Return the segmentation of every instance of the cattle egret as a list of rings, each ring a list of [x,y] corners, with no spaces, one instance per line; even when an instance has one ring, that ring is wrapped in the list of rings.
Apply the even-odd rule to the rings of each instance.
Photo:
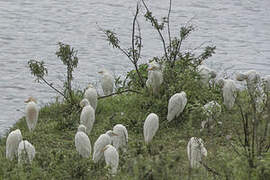
[[[112,75],[106,70],[102,70],[102,71],[97,72],[103,75],[101,80],[101,84],[104,94],[104,95],[108,95],[112,93],[113,91],[114,83],[114,79]]]
[[[160,87],[163,82],[163,75],[159,64],[155,62],[153,62],[149,64],[148,71],[148,78],[146,82],[146,86],[149,88],[152,88],[153,92],[153,94],[158,94],[159,92]]]
[[[80,124],[84,125],[85,127],[86,125],[86,132],[89,133],[91,132],[93,125],[95,121],[95,112],[94,110],[87,99],[83,99],[80,103],[80,106],[83,107],[80,117]]]
[[[265,90],[265,92],[269,92],[270,90],[270,75],[268,75],[262,78]]]
[[[216,72],[213,70],[203,65],[200,65],[198,68],[198,72],[201,77],[200,81],[204,84],[208,86],[209,84],[210,79],[215,78],[216,76]]]
[[[189,140],[187,147],[187,151],[188,157],[190,163],[190,167],[193,168],[198,168],[200,165],[201,160],[202,162],[202,157],[205,156],[206,158],[207,154],[207,151],[205,147],[204,148],[203,140],[201,138],[193,137]]]
[[[86,90],[84,94],[84,98],[86,98],[89,102],[91,106],[92,106],[94,110],[96,110],[98,99],[97,91],[96,90],[92,84],[90,84]]]
[[[143,133],[144,131],[144,138],[147,145],[153,138],[159,127],[159,117],[154,113],[150,113],[147,117],[144,123],[144,128]]]
[[[256,104],[256,108],[258,112],[261,112],[263,109],[264,102],[266,97],[265,93],[263,92],[262,83],[260,76],[255,70],[251,70],[244,73],[239,73],[236,75],[236,79],[239,81],[246,81],[248,91],[250,94],[254,99]]]
[[[18,153],[18,163],[29,163],[31,164],[35,156],[36,151],[35,150],[34,146],[26,140],[19,142]]]
[[[237,89],[236,85],[234,81],[230,79],[220,79],[218,82],[219,85],[221,85],[223,93],[223,98],[225,107],[230,110],[233,108],[235,101],[235,100],[237,96]]]
[[[114,136],[115,134],[111,131],[107,131],[106,134],[103,134],[99,136],[99,137],[94,144],[93,157],[94,164],[95,163],[97,163],[103,156],[103,151],[102,151],[105,146],[109,144],[111,144],[111,137],[109,136]]]
[[[209,124],[210,125],[213,121],[214,120],[221,114],[221,106],[215,101],[211,101],[209,102],[203,106],[203,112],[206,116],[206,120],[204,121],[202,121],[201,125],[202,129],[204,128],[206,124]]]
[[[168,108],[167,120],[170,122],[171,121],[175,118],[177,118],[180,114],[181,113],[182,113],[187,103],[187,99],[186,94],[183,90],[181,93],[177,93],[175,94],[169,99]]]
[[[103,150],[104,152],[104,154],[106,165],[107,166],[111,168],[110,171],[112,175],[115,175],[116,174],[119,162],[119,155],[115,147],[111,145],[106,145]]]
[[[113,146],[118,150],[120,148],[121,150],[122,148],[124,152],[126,151],[126,147],[128,142],[128,134],[127,130],[125,126],[121,124],[118,124],[113,127],[113,132],[115,135],[111,137]]]
[[[29,99],[24,102],[27,103],[25,110],[26,114],[26,120],[29,131],[31,131],[35,129],[37,123],[38,117],[39,112],[38,107],[36,103],[36,100],[34,98],[30,97]]]
[[[6,142],[6,158],[10,160],[13,160],[14,157],[17,156],[19,143],[22,141],[22,135],[20,130],[18,129],[17,129],[13,131],[8,135]]]
[[[75,136],[75,145],[76,149],[81,156],[85,158],[89,158],[91,154],[91,144],[89,138],[86,133],[86,129],[88,129],[83,125],[79,125],[78,130]]]

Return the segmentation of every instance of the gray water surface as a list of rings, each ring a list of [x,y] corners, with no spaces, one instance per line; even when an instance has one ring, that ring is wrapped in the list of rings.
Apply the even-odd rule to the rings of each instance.
[[[32,59],[39,59],[44,60],[49,71],[48,79],[61,89],[65,77],[65,69],[55,55],[59,41],[69,44],[78,50],[79,64],[75,71],[74,86],[83,89],[90,82],[99,83],[99,77],[97,73],[102,67],[110,70],[116,75],[123,74],[132,67],[128,59],[120,53],[109,46],[104,35],[98,30],[97,26],[117,32],[124,47],[129,47],[132,19],[135,9],[136,1],[132,0],[90,0],[73,1],[69,0],[45,0],[41,1],[29,0],[12,0],[8,1],[0,0],[0,122],[0,136],[24,114],[24,100],[31,96],[36,97],[40,107],[51,101],[57,94],[46,86],[35,83],[27,67],[27,60]],[[185,44],[184,49],[193,49],[199,46],[204,42],[217,46],[216,54],[207,61],[208,65],[218,70],[224,74],[227,70],[232,73],[238,70],[254,69],[263,74],[270,74],[270,19],[270,0],[228,0],[224,1],[210,0],[174,0],[171,16],[171,29],[175,29],[171,35],[177,35],[179,28],[190,20],[196,29]],[[143,40],[142,62],[146,62],[151,57],[161,55],[162,47],[158,34],[153,29],[150,24],[144,21],[142,11],[139,18],[141,25]],[[161,18],[167,15],[168,0],[154,0],[149,7],[157,18]]]

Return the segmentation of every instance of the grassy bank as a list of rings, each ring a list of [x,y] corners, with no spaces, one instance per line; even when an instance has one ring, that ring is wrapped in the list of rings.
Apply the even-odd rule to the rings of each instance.
[[[129,135],[128,149],[127,153],[120,152],[120,160],[118,174],[111,179],[209,179],[215,178],[222,179],[228,178],[232,179],[245,178],[247,175],[247,162],[236,154],[230,143],[234,143],[238,149],[237,136],[234,130],[238,129],[241,134],[241,122],[239,118],[239,114],[235,109],[229,112],[224,110],[219,120],[223,122],[223,126],[216,126],[212,129],[199,132],[202,117],[198,109],[186,108],[183,115],[179,118],[169,123],[166,121],[166,103],[162,98],[156,98],[138,94],[130,93],[111,97],[99,100],[96,112],[96,120],[92,131],[89,136],[92,146],[99,135],[112,128],[115,124],[120,123],[127,127]],[[10,130],[20,129],[24,138],[34,145],[36,149],[36,157],[31,165],[18,165],[17,160],[9,161],[5,158],[5,147],[6,139],[2,137],[0,145],[0,175],[1,179],[106,179],[111,178],[105,166],[105,162],[94,164],[91,159],[84,159],[80,157],[76,151],[74,143],[74,138],[79,121],[80,112],[72,112],[72,116],[65,117],[66,113],[72,110],[70,105],[58,102],[54,102],[42,108],[36,129],[32,132],[29,132],[24,117]],[[194,136],[201,137],[205,142],[205,146],[208,151],[208,156],[204,159],[205,167],[190,170],[187,155],[186,148],[188,140]],[[146,146],[143,139],[143,123],[150,111],[158,114],[160,118],[160,127],[151,144]],[[227,141],[225,135],[232,135],[232,140]],[[258,177],[255,173],[253,177]]]

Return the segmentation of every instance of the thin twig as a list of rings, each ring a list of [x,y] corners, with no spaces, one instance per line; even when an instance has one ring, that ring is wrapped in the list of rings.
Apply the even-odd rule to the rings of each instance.
[[[167,56],[166,44],[163,36],[160,30],[157,26],[154,26],[156,30],[157,30],[162,42],[165,55],[166,59],[169,61],[168,54]],[[145,0],[142,0],[144,6],[147,11],[147,13],[150,13],[150,11],[144,1]]]
[[[144,82],[140,72],[139,72],[137,63],[139,58],[139,56],[136,56],[135,51],[135,44],[134,40],[135,36],[136,20],[139,12],[139,5],[137,4],[136,8],[136,12],[133,19],[133,23],[132,28],[133,26],[132,33],[132,41],[131,39],[132,49],[133,61],[132,61],[135,67],[136,72],[140,80],[141,86],[144,87]],[[142,38],[140,37],[139,37],[140,39]],[[140,52],[140,47],[139,50]],[[140,44],[139,46],[141,46]]]
[[[201,161],[200,163],[203,165],[206,170],[210,172],[214,175],[221,176],[221,174],[217,172],[213,169],[211,168]]]
[[[168,31],[169,43],[169,48],[171,54],[171,41],[170,26],[170,17],[172,2],[172,0],[170,0],[168,13],[167,20],[167,27]]]
[[[117,92],[107,95],[98,97],[98,99],[101,99],[109,97],[115,95],[121,94],[127,92],[133,92],[139,94],[143,94],[141,92],[134,90],[128,89],[126,90],[122,90],[124,91]]]
[[[50,87],[61,95],[67,100],[69,99],[63,94],[65,93],[63,93],[57,89],[51,84],[53,83],[50,83],[45,79],[43,77],[39,77],[43,80],[44,83],[45,81],[45,85],[46,84]]]

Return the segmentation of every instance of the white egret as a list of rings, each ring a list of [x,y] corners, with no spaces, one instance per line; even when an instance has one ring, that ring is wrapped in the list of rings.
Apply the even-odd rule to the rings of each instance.
[[[200,163],[202,160],[203,155],[205,158],[207,155],[207,151],[205,147],[204,148],[203,140],[201,138],[193,137],[189,140],[187,147],[187,151],[188,157],[190,163],[190,167],[193,168],[198,168],[200,165]]]
[[[262,78],[265,90],[265,92],[269,92],[270,90],[270,75],[268,75]]]
[[[155,62],[153,62],[149,64],[148,71],[148,78],[146,82],[146,85],[148,88],[152,88],[153,92],[153,94],[158,94],[159,92],[160,87],[163,82],[163,74],[161,70],[161,68],[159,64]]]
[[[236,76],[236,80],[240,81],[244,81],[245,80],[247,84],[248,91],[252,94],[254,94],[261,80],[260,76],[255,70],[252,70],[248,71],[244,73],[238,73]]]
[[[150,113],[147,117],[144,123],[144,130],[143,128],[144,138],[147,145],[153,138],[157,131],[159,127],[159,117],[154,113]]]
[[[219,85],[221,85],[223,93],[223,98],[225,107],[230,110],[231,109],[233,108],[235,101],[235,100],[237,96],[237,88],[235,83],[236,82],[230,79],[220,79],[218,82]]]
[[[112,75],[106,70],[102,70],[102,71],[97,72],[103,75],[101,80],[101,84],[104,94],[104,95],[108,95],[112,93],[113,91],[114,83],[114,79]]]
[[[31,131],[35,129],[37,123],[38,117],[39,112],[38,107],[36,103],[36,100],[34,98],[30,97],[29,98],[29,99],[24,102],[27,103],[25,110],[26,114],[26,120],[29,131]]]
[[[35,152],[35,147],[30,143],[26,140],[19,142],[18,153],[18,163],[29,163],[31,164],[35,156],[36,150]]]
[[[182,113],[187,103],[187,99],[186,94],[183,90],[181,93],[177,93],[175,94],[169,99],[168,108],[167,120],[170,122],[171,121],[175,118],[177,118],[180,114],[181,113]]]
[[[256,108],[258,112],[261,112],[263,110],[264,102],[266,98],[266,94],[263,91],[262,83],[260,75],[254,70],[251,70],[244,73],[239,73],[236,75],[236,79],[239,81],[244,81],[245,79],[247,86],[248,92],[252,95],[254,99],[256,104]]]
[[[110,171],[112,175],[115,175],[116,174],[119,162],[119,155],[115,147],[109,144],[110,145],[106,145],[103,150],[105,159],[106,165],[107,166],[111,168]]]
[[[86,132],[89,133],[91,132],[93,125],[95,121],[95,112],[94,110],[87,99],[83,99],[80,103],[80,106],[83,107],[80,117],[80,124],[84,125],[85,127],[86,125]]]
[[[109,144],[111,144],[111,137],[116,135],[116,134],[112,132],[114,131],[109,130],[111,131],[107,131],[105,134],[101,134],[94,144],[93,157],[94,164],[95,163],[97,163],[103,156],[103,151],[102,151],[105,146]]]
[[[203,112],[206,116],[206,120],[202,121],[201,125],[202,129],[204,128],[206,124],[210,125],[213,121],[215,119],[221,114],[221,106],[215,101],[211,101],[209,102],[203,106]]]
[[[97,91],[96,91],[95,87],[91,84],[90,83],[84,94],[84,98],[86,98],[89,102],[91,106],[92,106],[94,110],[96,110],[98,99]]]
[[[118,150],[120,148],[121,150],[122,148],[124,152],[126,151],[126,147],[128,142],[128,132],[125,126],[121,124],[118,124],[113,127],[113,133],[116,134],[112,137],[112,143],[114,147]]]
[[[81,156],[85,158],[89,158],[91,154],[91,144],[89,138],[86,133],[86,127],[83,125],[79,125],[77,132],[75,136],[75,145],[76,149]]]
[[[204,65],[200,65],[198,68],[199,76],[200,74],[201,78],[200,81],[204,84],[208,86],[209,84],[210,79],[215,78],[216,76],[216,72],[213,70],[209,68]]]
[[[9,133],[9,134],[6,141],[6,158],[10,160],[13,160],[14,157],[17,156],[19,143],[22,141],[22,135],[20,130],[18,129],[17,129],[13,131]]]

